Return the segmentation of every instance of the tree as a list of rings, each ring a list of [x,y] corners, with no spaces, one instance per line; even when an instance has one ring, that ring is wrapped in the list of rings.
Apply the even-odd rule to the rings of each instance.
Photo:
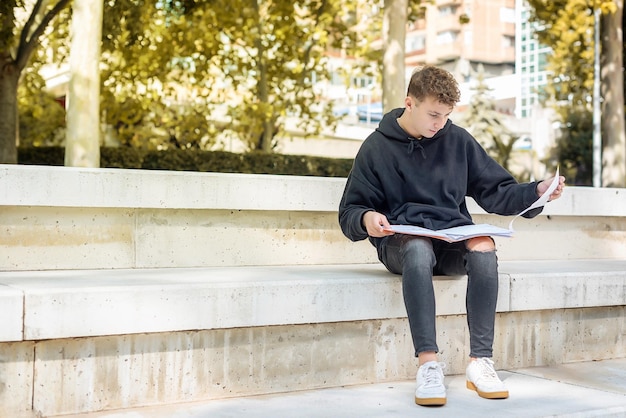
[[[622,62],[623,42],[621,38],[623,0],[597,0],[591,3],[586,0],[527,0],[533,10],[531,20],[538,24],[537,35],[539,42],[552,48],[553,53],[547,57],[547,67],[552,76],[545,90],[546,100],[552,103],[566,129],[570,126],[571,114],[579,115],[584,111],[591,112],[594,70],[594,8],[600,8],[602,15],[602,64],[601,81],[603,96],[602,122],[604,143],[603,150],[605,157],[603,168],[606,186],[626,187],[624,151],[626,142],[623,112],[624,98]],[[592,129],[581,129],[580,132],[592,132]],[[562,138],[569,138],[567,131]],[[583,119],[591,121],[590,116]]]
[[[105,12],[105,24],[103,32],[103,109],[108,123],[115,127],[123,141],[134,144],[142,141],[136,137],[140,126],[150,126],[152,131],[161,131],[172,145],[188,148],[206,144],[206,134],[221,131],[244,141],[251,150],[273,151],[275,136],[284,130],[287,118],[299,118],[299,128],[309,135],[318,132],[325,126],[332,125],[334,120],[330,103],[322,103],[315,84],[329,77],[325,64],[327,47],[341,45],[346,32],[345,13],[338,0],[265,1],[255,0],[201,0],[146,2],[139,0],[114,0],[109,13]],[[178,134],[182,124],[188,135],[196,134],[201,137],[190,141]],[[192,120],[196,127],[192,128],[185,120]]]
[[[388,111],[397,107],[403,107],[406,94],[406,72],[405,59],[406,37],[406,27],[408,23],[424,17],[425,9],[423,0],[385,0],[357,5],[357,10],[369,10],[364,13],[366,18],[356,19],[355,32],[360,33],[362,42],[355,42],[356,48],[347,50],[350,55],[367,63],[375,62],[378,71],[370,74],[381,78],[383,111]]]
[[[20,77],[37,47],[40,39],[49,23],[67,6],[70,0],[37,0],[21,29],[18,25],[20,11],[26,14],[26,8],[23,0],[3,0],[0,4],[0,163],[5,163],[13,164],[17,163],[18,119],[18,108],[17,91]]]
[[[41,60],[33,60],[32,65],[26,67],[22,73],[17,95],[19,115],[19,145],[24,146],[57,146],[63,143],[65,136],[65,112],[63,104],[57,101],[53,95],[45,92],[45,82],[39,72],[41,65]]]
[[[64,165],[74,167],[100,167],[101,124],[100,113],[100,73],[99,64],[101,53],[100,43],[103,15],[103,3],[99,0],[73,0],[71,27],[70,70],[69,92],[67,97],[69,102],[67,114],[67,127]],[[84,22],[93,22],[93,25],[85,25]]]
[[[211,138],[216,132],[226,133],[244,140],[250,148],[267,152],[273,149],[275,136],[285,129],[285,121],[291,117],[300,119],[299,127],[307,134],[313,134],[334,123],[330,103],[321,103],[317,84],[329,77],[325,63],[327,48],[350,44],[346,23],[348,10],[340,0],[263,1],[257,0],[162,0],[157,2],[141,0],[112,0],[106,1],[102,37],[102,116],[124,144],[151,148],[173,146],[183,148],[212,146]],[[58,44],[65,44],[58,55],[59,60],[68,58],[67,40],[57,39]]]
[[[382,50],[372,51],[368,39],[375,34],[360,27],[358,4],[341,0],[310,0],[265,2],[257,0],[161,0],[156,2],[141,0],[108,0],[105,5],[102,39],[101,75],[101,116],[122,144],[150,148],[176,147],[183,148],[210,148],[217,133],[225,133],[245,141],[251,150],[272,151],[275,136],[284,131],[286,121],[291,118],[299,120],[298,128],[311,135],[334,123],[331,104],[321,102],[320,83],[329,77],[326,61],[329,48],[346,52],[353,56],[382,56]],[[364,2],[379,28],[375,35],[380,38],[382,23],[382,0],[377,6]],[[68,46],[63,37],[67,30],[61,30],[57,43],[58,59],[68,58]],[[423,12],[419,0],[410,0],[408,16]],[[403,45],[403,40],[393,39]]]
[[[338,1],[305,0],[297,2],[286,0],[267,2],[259,0],[222,0],[216,10],[227,11],[227,13],[220,12],[220,35],[223,40],[221,51],[216,57],[216,65],[221,71],[221,75],[235,92],[234,102],[228,106],[229,126],[245,139],[252,149],[270,152],[274,146],[274,138],[289,116],[297,119],[301,130],[308,134],[319,132],[322,126],[334,123],[331,103],[320,101],[321,92],[315,90],[315,82],[329,78],[325,54],[328,47],[339,46],[342,31],[346,29],[342,19],[343,12]]]
[[[148,149],[171,147],[182,148],[200,148],[209,147],[215,130],[210,124],[211,105],[208,86],[215,86],[216,75],[210,72],[211,59],[218,51],[217,23],[207,18],[207,12],[213,2],[175,1],[112,0],[105,3],[102,38],[101,76],[102,80],[101,101],[102,117],[122,145]]]
[[[495,101],[489,93],[490,89],[484,81],[484,71],[482,65],[478,68],[477,79],[477,84],[472,88],[475,92],[472,96],[468,105],[468,110],[463,114],[461,123],[483,146],[491,157],[492,157],[506,169],[510,170],[509,164],[514,143],[518,138],[506,126],[500,113],[496,110]]]
[[[394,108],[404,106],[404,100],[406,93],[405,48],[406,28],[408,17],[408,0],[385,0],[384,5],[384,13],[382,33],[383,45],[383,63],[382,80],[383,102],[383,110],[387,112]]]
[[[556,153],[560,167],[560,172],[567,178],[568,184],[584,186],[592,186],[593,160],[592,143],[590,139],[593,134],[593,128],[592,115],[587,109],[578,107],[578,109],[572,108],[566,116],[567,118],[561,131],[561,137],[556,146]]]
[[[602,133],[603,141],[602,154],[603,159],[602,185],[606,187],[626,187],[626,129],[624,117],[624,84],[623,51],[624,42],[623,35],[623,0],[615,0],[615,9],[602,15],[601,22],[601,48],[602,52],[601,59],[601,94],[604,100],[602,104]]]

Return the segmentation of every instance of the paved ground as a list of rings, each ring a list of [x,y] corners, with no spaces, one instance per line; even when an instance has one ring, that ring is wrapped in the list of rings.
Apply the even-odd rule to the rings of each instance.
[[[179,418],[254,417],[406,417],[410,416],[431,417],[573,417],[579,418],[598,417],[626,417],[626,359],[578,363],[550,367],[540,367],[497,372],[509,388],[511,398],[504,400],[485,400],[466,388],[464,376],[447,376],[448,401],[445,407],[421,407],[413,403],[415,385],[413,381],[402,381],[280,394],[218,400],[199,403],[183,404],[76,415],[72,418]]]

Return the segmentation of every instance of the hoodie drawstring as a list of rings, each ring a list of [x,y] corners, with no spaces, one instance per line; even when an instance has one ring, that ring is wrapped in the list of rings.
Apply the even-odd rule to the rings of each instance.
[[[416,147],[420,152],[423,159],[426,159],[426,156],[425,151],[422,145],[417,140],[413,138],[409,138],[409,141],[408,154],[412,154]],[[417,141],[417,146],[416,144]]]

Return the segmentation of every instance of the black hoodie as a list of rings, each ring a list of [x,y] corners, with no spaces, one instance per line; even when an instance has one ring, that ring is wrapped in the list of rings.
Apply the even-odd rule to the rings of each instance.
[[[515,215],[530,206],[538,197],[536,193],[536,182],[520,184],[509,173],[487,154],[481,146],[467,131],[448,120],[444,127],[431,138],[416,139],[408,135],[396,121],[405,110],[399,107],[384,115],[378,127],[363,143],[354,161],[339,207],[339,223],[344,234],[353,242],[369,237],[362,223],[362,216],[368,211],[376,211],[385,215],[391,224],[404,224],[420,226],[436,230],[473,223],[465,202],[465,197],[470,196],[487,212],[502,215]],[[532,217],[540,213],[542,207],[526,212],[525,217]]]

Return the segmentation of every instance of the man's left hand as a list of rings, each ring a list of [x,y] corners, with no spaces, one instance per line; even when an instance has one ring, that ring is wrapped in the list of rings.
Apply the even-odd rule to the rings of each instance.
[[[564,187],[565,181],[565,176],[559,176],[559,182],[556,188],[550,196],[548,201],[552,201],[561,197]],[[541,197],[547,190],[555,177],[550,178],[542,181],[537,185],[536,190],[539,197]]]

